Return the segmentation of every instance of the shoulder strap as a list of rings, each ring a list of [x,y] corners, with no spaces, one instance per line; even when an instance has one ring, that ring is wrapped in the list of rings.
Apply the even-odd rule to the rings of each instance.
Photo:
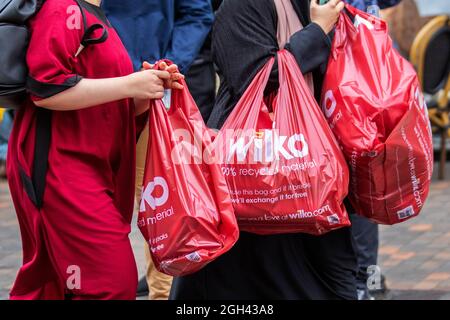
[[[48,159],[51,137],[51,125],[52,111],[47,109],[37,107],[36,126],[36,137],[34,153],[33,169],[32,180],[35,192],[36,204],[37,208],[41,209],[43,204],[43,200],[46,182],[46,176],[48,169]]]
[[[93,24],[88,27],[86,15],[83,6],[80,2],[80,0],[75,0],[80,9],[81,14],[83,19],[83,35],[81,41],[80,46],[76,54],[77,57],[83,49],[91,45],[102,43],[106,41],[108,37],[108,29],[102,24],[97,23]],[[102,34],[96,38],[93,37],[94,32],[98,30],[102,30]]]

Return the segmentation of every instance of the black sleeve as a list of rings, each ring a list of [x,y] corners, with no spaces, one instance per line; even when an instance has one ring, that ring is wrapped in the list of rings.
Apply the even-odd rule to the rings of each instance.
[[[286,49],[290,51],[295,56],[297,63],[298,63],[303,74],[309,73],[327,63],[331,47],[331,42],[330,38],[323,30],[320,26],[315,23],[311,23],[300,31],[296,33],[290,38],[290,42],[286,45]]]

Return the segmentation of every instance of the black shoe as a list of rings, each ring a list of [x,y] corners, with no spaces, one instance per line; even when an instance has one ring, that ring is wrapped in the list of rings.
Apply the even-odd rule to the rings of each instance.
[[[138,298],[139,297],[148,296],[149,294],[149,290],[146,277],[142,277],[139,281],[138,283],[137,290],[136,294]]]

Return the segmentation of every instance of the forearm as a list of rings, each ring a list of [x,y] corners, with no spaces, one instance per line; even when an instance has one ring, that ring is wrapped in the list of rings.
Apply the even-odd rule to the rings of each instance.
[[[129,95],[127,91],[127,84],[126,77],[116,77],[118,78],[100,79],[82,79],[78,84],[73,87],[46,99],[35,101],[35,104],[40,107],[58,111],[68,111],[82,109],[115,101],[129,98]]]

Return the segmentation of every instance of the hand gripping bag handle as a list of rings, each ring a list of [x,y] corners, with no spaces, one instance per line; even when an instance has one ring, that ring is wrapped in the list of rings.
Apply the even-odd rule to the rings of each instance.
[[[187,82],[183,79],[177,80],[183,87],[183,89],[171,89],[171,101],[169,110],[167,111],[169,115],[174,113],[177,109],[181,109],[182,112],[190,119],[204,122],[200,112],[192,108],[187,107],[190,105],[196,104],[193,98],[188,89]],[[155,70],[159,70],[159,62],[165,62],[169,66],[174,64],[171,60],[165,59],[161,59],[154,64],[153,69]],[[162,99],[158,100],[154,100],[154,103],[163,105]],[[187,104],[186,101],[191,101],[191,104]]]

